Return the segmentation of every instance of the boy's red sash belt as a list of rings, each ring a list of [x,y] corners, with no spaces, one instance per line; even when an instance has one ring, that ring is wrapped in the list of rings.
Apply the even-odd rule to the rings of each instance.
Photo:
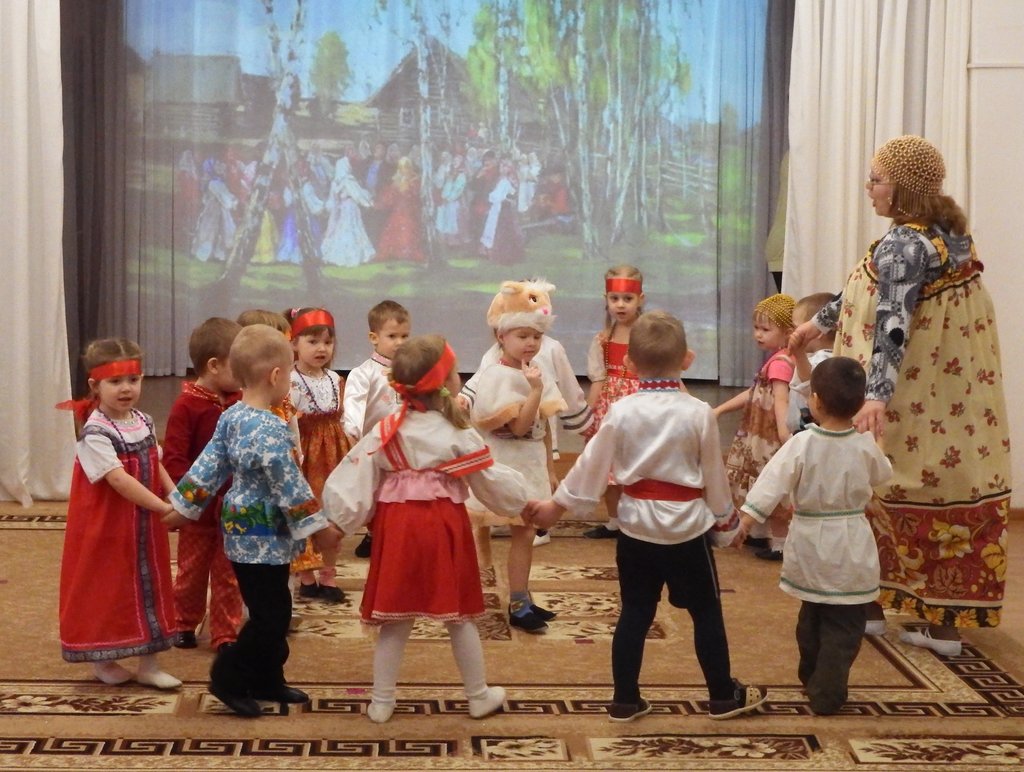
[[[623,487],[623,492],[633,498],[638,499],[685,502],[702,498],[703,490],[688,486],[651,479],[642,479]]]

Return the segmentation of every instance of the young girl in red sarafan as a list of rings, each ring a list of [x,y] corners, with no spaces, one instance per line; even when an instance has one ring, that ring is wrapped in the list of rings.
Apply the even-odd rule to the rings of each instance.
[[[494,461],[480,434],[470,427],[464,414],[452,401],[461,386],[454,353],[443,338],[434,335],[411,338],[398,349],[392,363],[392,385],[404,399],[400,410],[381,420],[351,451],[329,478],[324,490],[324,505],[329,518],[348,534],[372,522],[373,534],[371,559],[361,607],[362,622],[380,628],[374,655],[374,682],[368,717],[378,723],[389,720],[396,706],[395,690],[403,652],[417,616],[443,621],[448,631],[455,660],[461,673],[471,718],[482,718],[500,709],[505,697],[504,688],[487,686],[481,642],[473,619],[484,614],[484,604],[472,532],[465,505],[469,487],[493,511],[512,517],[520,512],[527,502],[525,481],[520,473]]]
[[[112,338],[93,341],[82,356],[89,376],[90,399],[58,404],[74,411],[81,426],[70,492],[60,579],[60,635],[63,658],[69,662],[92,662],[95,677],[106,684],[119,684],[131,680],[161,689],[180,688],[182,681],[158,668],[155,653],[171,647],[176,631],[168,532],[160,517],[173,510],[163,496],[175,487],[161,463],[151,417],[135,409],[142,390],[141,350],[133,341]],[[127,657],[140,657],[136,674],[129,671],[118,662]]]
[[[334,318],[328,311],[320,308],[289,309],[284,315],[289,324],[295,360],[291,376],[290,400],[298,415],[301,469],[316,497],[320,500],[326,479],[351,447],[343,428],[343,408],[344,380],[330,368],[334,357],[336,336]],[[298,593],[301,598],[313,598],[332,603],[343,603],[346,594],[336,585],[336,565],[339,550],[332,549],[322,554],[316,551],[310,541],[305,551],[292,562],[292,571],[300,576]]]
[[[605,274],[606,323],[604,329],[595,336],[588,352],[587,372],[592,385],[587,400],[591,404],[597,426],[611,405],[619,399],[637,391],[639,382],[637,376],[625,363],[632,326],[642,313],[644,300],[642,272],[634,266],[623,264],[609,269]],[[609,519],[607,525],[602,524],[583,533],[586,538],[596,539],[617,538],[619,534],[617,507],[622,488],[611,480],[603,496]]]

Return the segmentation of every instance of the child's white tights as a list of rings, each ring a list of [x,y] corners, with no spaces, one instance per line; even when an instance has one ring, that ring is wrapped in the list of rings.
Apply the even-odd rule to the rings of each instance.
[[[471,717],[482,718],[498,710],[504,701],[505,693],[501,687],[487,687],[483,653],[478,631],[473,621],[445,623],[450,637],[454,657],[461,674]],[[414,620],[408,619],[385,624],[381,627],[374,654],[374,681],[368,715],[373,721],[381,723],[390,719],[396,703],[396,686],[404,648],[413,628]]]

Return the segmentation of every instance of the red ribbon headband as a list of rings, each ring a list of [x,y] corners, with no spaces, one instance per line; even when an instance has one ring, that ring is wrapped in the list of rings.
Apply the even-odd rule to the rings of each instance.
[[[301,335],[303,331],[311,327],[318,326],[323,326],[330,327],[333,331],[335,324],[333,316],[327,311],[323,309],[313,309],[302,314],[295,318],[291,325],[291,337],[293,339]]]
[[[109,378],[114,378],[126,375],[142,375],[141,363],[139,359],[126,359],[112,362],[92,368],[89,372],[89,378],[98,382]]]
[[[419,380],[414,386],[398,383],[393,383],[394,390],[404,396],[428,394],[438,390],[444,385],[455,363],[455,353],[446,342],[444,349],[439,359]]]
[[[642,294],[642,282],[636,279],[620,277],[612,277],[606,279],[606,293],[628,293],[637,295]]]

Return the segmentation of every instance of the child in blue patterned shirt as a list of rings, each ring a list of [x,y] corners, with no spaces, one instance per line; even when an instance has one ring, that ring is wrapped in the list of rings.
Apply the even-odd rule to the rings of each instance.
[[[199,517],[208,501],[230,476],[233,482],[224,497],[221,519],[225,548],[250,615],[235,644],[218,653],[211,669],[209,690],[229,708],[243,717],[259,717],[263,712],[257,700],[296,703],[308,702],[308,695],[285,684],[283,667],[289,653],[286,637],[291,616],[291,595],[288,585],[290,560],[303,549],[306,537],[311,537],[318,549],[337,547],[342,534],[328,523],[295,460],[289,427],[269,409],[288,395],[293,354],[285,335],[266,325],[258,324],[241,329],[230,349],[230,368],[242,385],[243,398],[223,414],[208,445],[182,479],[170,499],[176,511],[165,516],[164,521],[172,529]]]

